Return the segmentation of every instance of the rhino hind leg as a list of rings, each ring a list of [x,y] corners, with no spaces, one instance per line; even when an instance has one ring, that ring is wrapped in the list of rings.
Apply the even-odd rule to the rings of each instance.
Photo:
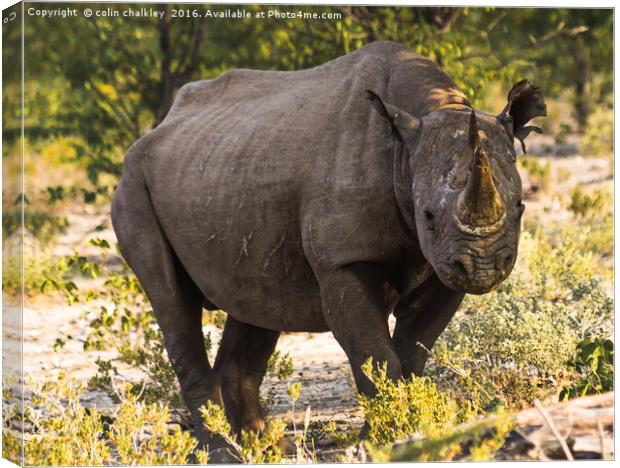
[[[267,369],[267,363],[276,346],[280,332],[243,323],[228,315],[214,367],[220,383],[227,416],[234,432],[239,434],[241,430],[258,432],[264,430],[264,421],[259,398],[259,389]]]
[[[195,434],[202,446],[208,445],[210,449],[226,446],[221,438],[211,436],[204,428],[199,408],[209,400],[222,404],[220,391],[216,376],[208,361],[201,324],[203,296],[188,275],[173,251],[161,228],[152,206],[140,171],[130,164],[135,161],[126,159],[124,174],[114,196],[112,207],[112,220],[122,253],[137,276],[150,301],[163,334],[168,356],[180,383],[184,399],[192,415]]]

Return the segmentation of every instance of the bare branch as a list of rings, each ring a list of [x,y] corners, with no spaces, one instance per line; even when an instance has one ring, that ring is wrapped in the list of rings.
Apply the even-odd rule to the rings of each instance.
[[[534,404],[536,408],[540,413],[544,420],[548,428],[559,443],[565,455],[568,460],[575,460],[567,444],[565,439],[560,435],[555,425],[550,417],[543,407],[539,400],[535,400]]]

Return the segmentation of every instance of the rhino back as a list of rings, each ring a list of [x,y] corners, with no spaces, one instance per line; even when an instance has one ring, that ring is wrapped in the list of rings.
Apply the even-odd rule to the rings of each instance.
[[[388,124],[370,107],[365,97],[366,88],[398,100],[400,106],[419,116],[429,108],[427,80],[435,80],[448,94],[452,83],[442,86],[443,74],[433,63],[394,43],[377,43],[316,68],[295,72],[236,70],[217,79],[187,84],[180,92],[170,112],[162,124],[143,139],[143,168],[153,207],[169,241],[187,271],[209,300],[242,321],[269,328],[292,330],[324,330],[318,284],[323,274],[346,263],[361,261],[391,262],[398,258],[403,244],[410,241],[402,230],[393,191],[393,141]]]

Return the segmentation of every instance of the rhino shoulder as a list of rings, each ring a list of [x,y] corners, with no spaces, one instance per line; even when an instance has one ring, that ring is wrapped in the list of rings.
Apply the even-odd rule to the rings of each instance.
[[[412,49],[400,43],[389,41],[377,41],[366,45],[350,55],[358,54],[366,56],[371,56],[379,58],[384,62],[388,62],[392,65],[397,65],[400,63],[415,61],[416,62],[432,62],[430,59],[413,51]]]
[[[381,55],[382,57],[403,53],[408,53],[412,54],[417,57],[423,57],[420,55],[415,53],[408,47],[400,43],[395,42],[386,40],[382,40],[380,41],[376,41],[368,44],[357,50],[361,53]]]

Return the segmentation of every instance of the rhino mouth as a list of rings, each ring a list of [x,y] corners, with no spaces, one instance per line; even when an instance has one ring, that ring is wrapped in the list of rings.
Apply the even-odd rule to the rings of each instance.
[[[451,263],[443,263],[438,267],[437,272],[439,278],[445,285],[451,289],[461,292],[478,295],[490,292],[499,286],[508,276],[511,271],[502,271],[494,268],[490,269],[471,267],[466,267],[461,263],[452,261]]]

